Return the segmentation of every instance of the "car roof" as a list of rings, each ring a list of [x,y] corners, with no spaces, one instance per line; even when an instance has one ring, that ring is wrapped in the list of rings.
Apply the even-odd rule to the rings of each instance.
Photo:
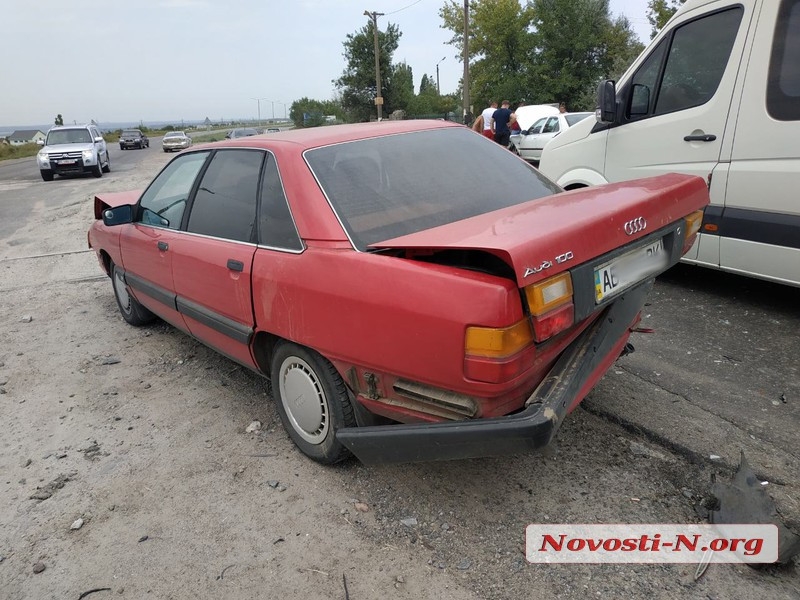
[[[407,120],[405,121],[387,121],[368,123],[337,125],[331,125],[282,131],[280,136],[268,136],[264,134],[242,138],[226,140],[214,143],[212,147],[257,147],[266,148],[273,147],[277,144],[284,145],[300,146],[305,149],[390,135],[453,127],[464,127],[460,124],[438,120]]]

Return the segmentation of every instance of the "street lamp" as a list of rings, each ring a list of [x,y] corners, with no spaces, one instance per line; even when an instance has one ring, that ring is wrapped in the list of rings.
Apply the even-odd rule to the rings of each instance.
[[[268,100],[265,98],[256,98],[252,97],[249,99],[257,101],[258,119],[258,126],[261,127],[260,101],[263,100]],[[274,106],[273,108],[273,114],[274,112]]]
[[[440,96],[441,94],[440,90],[439,75],[439,64],[445,60],[446,56],[436,63],[436,74],[437,88],[437,92]]]

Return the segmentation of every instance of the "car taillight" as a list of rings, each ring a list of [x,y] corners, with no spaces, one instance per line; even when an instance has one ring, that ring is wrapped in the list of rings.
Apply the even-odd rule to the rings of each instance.
[[[571,277],[569,273],[562,273],[545,280],[525,287],[524,291],[532,318],[531,322],[535,341],[542,342],[562,331],[566,330],[574,324],[574,315],[573,292]]]
[[[515,354],[530,344],[533,340],[529,319],[525,318],[512,326],[503,328],[467,327],[465,342],[465,355],[493,358],[506,358]]]
[[[704,213],[701,209],[692,213],[685,218],[685,228],[684,241],[681,255],[685,254],[691,247],[695,240],[696,235],[701,227]]]

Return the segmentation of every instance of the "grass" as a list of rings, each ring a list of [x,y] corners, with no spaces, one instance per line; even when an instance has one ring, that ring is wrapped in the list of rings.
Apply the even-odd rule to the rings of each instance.
[[[13,145],[0,143],[0,160],[7,160],[35,156],[41,148],[38,144],[32,143],[17,146]]]

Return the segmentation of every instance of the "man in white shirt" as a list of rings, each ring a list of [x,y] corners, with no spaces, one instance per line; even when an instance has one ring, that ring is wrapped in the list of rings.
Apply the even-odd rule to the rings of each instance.
[[[489,107],[482,112],[483,124],[483,135],[489,139],[494,140],[493,117],[495,110],[497,110],[497,101],[492,101]]]

